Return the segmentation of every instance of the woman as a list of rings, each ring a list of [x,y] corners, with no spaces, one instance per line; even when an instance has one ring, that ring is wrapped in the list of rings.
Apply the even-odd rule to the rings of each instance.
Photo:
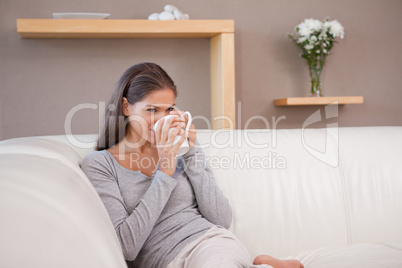
[[[169,114],[180,114],[175,109],[176,87],[173,81],[161,67],[152,63],[141,63],[131,67],[122,75],[110,100],[105,117],[103,131],[99,137],[96,151],[86,156],[81,166],[99,194],[108,212],[117,233],[126,260],[133,261],[135,266],[144,268],[153,267],[174,268],[188,267],[192,268],[203,267],[249,267],[253,265],[246,249],[236,237],[228,230],[231,222],[231,209],[228,201],[219,189],[200,149],[196,149],[196,131],[193,124],[187,134],[183,130],[187,120],[176,115],[164,121],[153,130],[156,121]],[[274,267],[302,267],[298,261],[282,261],[263,254],[254,260],[254,264],[268,264]],[[176,156],[177,149],[187,137],[189,142],[191,149],[181,157]],[[182,137],[176,145],[172,142],[177,135]]]

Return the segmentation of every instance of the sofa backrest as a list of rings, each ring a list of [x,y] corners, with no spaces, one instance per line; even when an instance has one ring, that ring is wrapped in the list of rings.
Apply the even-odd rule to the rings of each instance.
[[[279,257],[284,257],[308,250],[331,245],[341,245],[372,241],[385,242],[402,240],[402,169],[400,165],[402,161],[402,127],[354,127],[350,128],[271,130],[248,130],[218,131],[199,130],[197,135],[199,144],[203,149],[214,172],[217,182],[230,201],[233,211],[233,220],[231,229],[246,246],[253,257],[260,254],[269,254]],[[82,157],[93,149],[97,135],[81,135],[76,137],[52,136],[43,138],[62,141],[72,148]],[[85,148],[78,144],[74,144],[74,137],[87,143]]]
[[[230,200],[234,211],[234,220],[231,229],[246,245],[252,256],[265,253],[280,257],[285,257],[303,251],[327,246],[371,242],[402,241],[402,127],[351,127],[353,128],[272,130],[238,130],[229,132],[219,131],[205,137],[200,135],[201,143],[210,144],[214,143],[218,144],[205,149],[220,186]],[[233,140],[229,146],[219,146]]]
[[[275,131],[261,130],[222,132],[212,137],[211,142],[219,144],[205,149],[206,154],[211,157],[210,162],[220,186],[230,201],[234,212],[234,219],[231,229],[247,247],[250,253],[254,257],[260,254],[269,254],[279,257],[284,257],[295,254],[301,251],[329,245],[347,244],[347,228],[345,218],[345,207],[339,169],[335,162],[337,155],[332,137],[323,130],[315,130],[305,133],[305,145],[303,146],[301,129],[293,130],[279,130]],[[311,148],[318,152],[326,150],[325,154],[311,155],[306,148]],[[229,146],[218,146],[229,141],[235,141]]]

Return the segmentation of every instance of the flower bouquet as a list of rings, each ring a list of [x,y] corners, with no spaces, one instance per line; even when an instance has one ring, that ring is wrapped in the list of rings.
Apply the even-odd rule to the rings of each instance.
[[[303,51],[301,57],[307,60],[311,81],[311,94],[314,96],[322,96],[322,91],[320,78],[325,61],[330,52],[329,53],[335,42],[335,38],[340,37],[342,40],[344,36],[344,28],[337,20],[329,21],[327,17],[323,22],[313,19],[305,19],[303,22],[296,26],[297,36],[296,38],[292,33],[287,36],[294,41]]]

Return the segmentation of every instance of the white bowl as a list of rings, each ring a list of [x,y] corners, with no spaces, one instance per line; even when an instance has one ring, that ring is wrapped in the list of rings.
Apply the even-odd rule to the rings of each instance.
[[[105,19],[109,17],[111,15],[108,13],[82,13],[78,12],[80,13],[53,13],[53,18],[56,19]]]

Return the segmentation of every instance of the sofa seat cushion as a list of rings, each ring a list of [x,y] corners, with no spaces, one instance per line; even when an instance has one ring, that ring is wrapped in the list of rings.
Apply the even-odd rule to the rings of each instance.
[[[315,250],[302,252],[294,256],[287,257],[286,259],[298,259],[304,264],[305,268],[351,268],[362,267],[367,268],[390,267],[402,267],[402,242],[396,242],[392,243],[364,243],[349,245],[325,247]]]

